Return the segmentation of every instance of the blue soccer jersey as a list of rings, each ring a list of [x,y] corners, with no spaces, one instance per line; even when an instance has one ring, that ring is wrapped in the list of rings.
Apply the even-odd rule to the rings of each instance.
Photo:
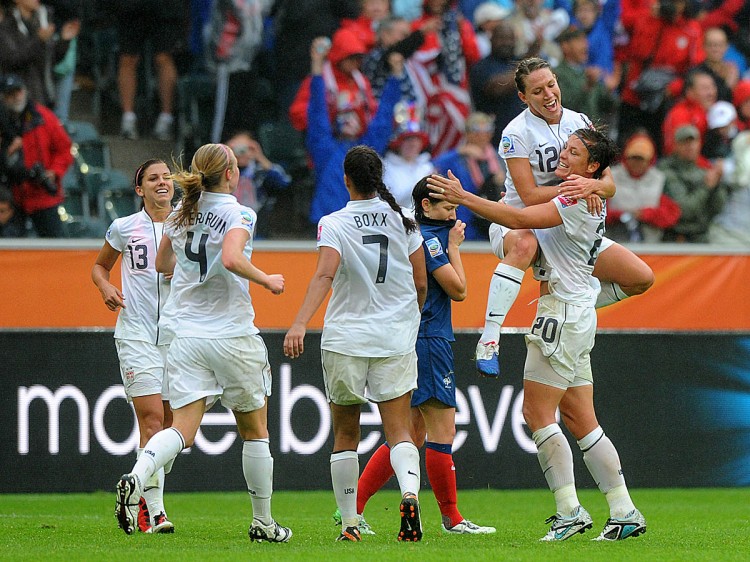
[[[428,276],[428,289],[426,301],[422,311],[418,337],[440,337],[450,341],[454,341],[451,313],[451,300],[431,273],[449,263],[447,252],[450,228],[454,225],[454,221],[438,221],[429,219],[425,217],[420,222]]]

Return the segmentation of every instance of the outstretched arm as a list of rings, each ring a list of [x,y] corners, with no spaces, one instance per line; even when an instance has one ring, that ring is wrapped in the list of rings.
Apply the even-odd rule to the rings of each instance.
[[[460,182],[449,169],[447,178],[433,174],[428,179],[428,185],[435,194],[435,198],[441,199],[464,206],[476,214],[498,224],[514,229],[548,228],[562,224],[562,219],[555,205],[552,201],[520,209],[508,206],[501,202],[496,202],[484,199],[464,190]]]

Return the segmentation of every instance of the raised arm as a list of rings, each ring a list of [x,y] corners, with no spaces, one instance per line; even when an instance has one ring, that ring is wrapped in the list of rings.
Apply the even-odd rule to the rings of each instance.
[[[449,239],[447,251],[448,263],[434,270],[432,274],[435,279],[448,296],[455,301],[463,301],[467,295],[467,283],[459,248],[464,239],[465,223],[457,219],[456,223],[449,233]]]

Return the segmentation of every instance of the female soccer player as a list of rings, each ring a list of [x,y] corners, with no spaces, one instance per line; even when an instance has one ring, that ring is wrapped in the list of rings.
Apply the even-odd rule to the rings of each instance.
[[[429,181],[441,198],[465,206],[488,219],[510,228],[541,229],[536,231],[538,242],[551,268],[549,279],[542,281],[536,319],[527,338],[527,355],[524,373],[524,416],[538,450],[539,462],[556,502],[556,513],[546,521],[552,525],[542,541],[561,541],[592,527],[592,519],[576,497],[571,447],[555,420],[558,406],[564,422],[577,441],[588,469],[609,504],[610,516],[597,540],[620,540],[646,532],[646,521],[630,499],[617,451],[598,423],[593,405],[593,379],[590,362],[590,352],[594,345],[596,326],[595,306],[599,284],[592,276],[603,236],[606,212],[594,215],[589,212],[586,201],[561,195],[548,202],[519,209],[500,203],[489,202],[464,191],[453,174],[448,179],[432,175]],[[598,130],[583,128],[573,132],[561,154],[556,174],[561,180],[576,174],[597,179],[611,163],[616,153],[614,143]]]
[[[119,311],[114,335],[126,398],[134,406],[139,428],[139,443],[137,455],[140,456],[147,441],[159,431],[171,425],[172,416],[168,400],[168,386],[165,374],[167,349],[170,337],[158,328],[157,324],[170,290],[169,280],[155,270],[155,258],[162,238],[164,222],[172,210],[171,201],[175,193],[170,168],[160,159],[149,159],[137,169],[134,180],[135,191],[143,200],[143,210],[129,216],[116,219],[107,231],[105,241],[92,270],[92,280],[100,291],[105,304],[111,311]],[[139,499],[138,530],[143,532],[172,533],[175,527],[167,518],[163,500],[164,470],[160,469],[144,484],[143,497]],[[110,272],[121,255],[121,290],[110,282]]]
[[[418,375],[417,389],[411,399],[415,443],[420,447],[426,442],[425,463],[427,474],[441,513],[443,531],[455,534],[490,534],[497,530],[493,527],[479,526],[463,517],[457,507],[456,477],[452,454],[452,446],[455,433],[456,396],[453,351],[450,344],[454,339],[451,318],[451,301],[463,301],[467,293],[466,280],[459,249],[464,239],[465,224],[456,218],[457,205],[435,199],[427,184],[427,178],[423,178],[415,186],[412,193],[416,219],[424,239],[423,246],[428,274],[428,290],[416,344]],[[358,482],[357,509],[360,533],[373,533],[362,514],[368,500],[389,480],[393,473],[389,458],[389,448],[386,442],[372,455]]]
[[[344,162],[344,177],[350,200],[344,208],[321,218],[318,227],[318,265],[300,309],[284,340],[284,354],[295,359],[303,352],[306,326],[332,287],[332,294],[327,308],[321,342],[324,383],[332,414],[334,445],[330,461],[333,488],[342,519],[342,532],[337,540],[361,541],[355,501],[359,471],[357,448],[360,438],[360,405],[370,400],[378,404],[386,439],[391,444],[390,459],[401,489],[401,527],[398,540],[419,541],[422,535],[418,499],[420,480],[419,452],[411,436],[410,397],[417,384],[417,360],[415,350],[420,314],[428,290],[422,239],[415,221],[404,214],[382,181],[383,169],[381,160],[373,149],[359,145],[348,150]]]
[[[576,129],[593,126],[585,115],[561,107],[560,89],[548,63],[539,57],[521,60],[516,70],[515,79],[520,99],[529,107],[507,125],[502,136],[500,150],[507,167],[505,203],[516,208],[547,202],[561,193],[576,198],[597,194],[603,197],[611,197],[615,191],[610,171],[605,169],[598,180],[574,175],[561,184],[555,173],[567,138]],[[501,326],[519,292],[524,272],[535,260],[539,246],[533,232],[528,229],[510,230],[498,225],[490,229],[490,239],[494,253],[503,260],[495,270],[490,284],[484,329],[476,350],[476,363],[479,373],[488,376],[499,376],[498,345]],[[593,274],[601,281],[601,291],[597,303],[598,308],[644,292],[653,284],[654,276],[648,265],[625,247],[604,238]],[[543,264],[535,264],[535,276],[541,280],[549,274]]]
[[[248,533],[252,541],[287,542],[292,536],[291,530],[276,523],[271,514],[273,460],[270,454],[267,426],[267,399],[272,385],[266,348],[253,323],[254,315],[247,281],[254,281],[277,295],[284,291],[284,278],[281,274],[267,275],[250,262],[256,214],[249,208],[241,206],[232,195],[237,186],[239,175],[236,158],[227,146],[218,143],[201,146],[195,154],[189,171],[180,170],[172,176],[184,191],[181,204],[167,221],[156,261],[157,271],[173,274],[172,290],[158,327],[175,334],[167,356],[167,364],[173,425],[151,437],[130,473],[123,475],[117,486],[116,515],[121,528],[129,535],[133,532],[137,506],[143,483],[184,449],[192,445],[204,413],[219,397],[224,406],[233,411],[243,443],[242,466],[252,503],[253,519]]]

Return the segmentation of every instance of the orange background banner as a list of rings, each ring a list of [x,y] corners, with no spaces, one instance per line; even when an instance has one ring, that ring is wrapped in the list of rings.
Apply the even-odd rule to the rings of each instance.
[[[656,273],[656,283],[647,293],[599,310],[599,327],[606,329],[683,331],[750,331],[750,255],[682,255],[640,254]],[[0,249],[0,328],[70,328],[113,327],[117,316],[107,309],[90,278],[90,272],[99,249],[45,249]],[[317,253],[313,250],[265,250],[257,247],[252,257],[254,264],[269,273],[283,273],[286,280],[286,292],[278,297],[258,286],[250,286],[256,313],[256,325],[263,329],[287,329],[303,299],[308,282],[315,268]],[[462,253],[468,279],[469,295],[465,302],[454,304],[454,328],[459,329],[479,329],[483,325],[487,290],[497,260],[489,251]],[[539,285],[527,271],[520,294],[505,323],[508,328],[528,328],[534,317]],[[324,306],[309,325],[313,329],[322,327]],[[119,286],[119,260],[111,278]]]

